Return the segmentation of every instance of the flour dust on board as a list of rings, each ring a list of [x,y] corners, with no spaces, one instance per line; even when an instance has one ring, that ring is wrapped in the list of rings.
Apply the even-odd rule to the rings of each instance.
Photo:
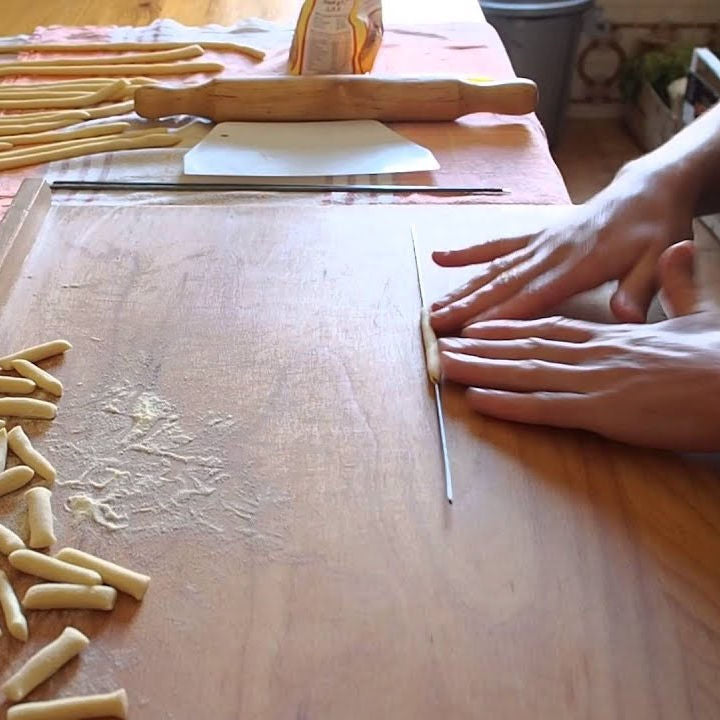
[[[49,452],[57,459],[60,470],[56,483],[63,491],[63,506],[73,519],[101,531],[131,531],[135,534],[154,535],[169,533],[191,523],[206,533],[238,534],[239,539],[265,550],[282,550],[283,536],[271,528],[263,529],[262,508],[266,499],[261,488],[254,485],[249,471],[228,470],[227,451],[236,422],[232,415],[209,411],[181,415],[170,401],[139,383],[122,380],[105,392],[93,394],[92,399],[65,407],[64,418],[72,418],[72,428],[62,439],[49,442]]]

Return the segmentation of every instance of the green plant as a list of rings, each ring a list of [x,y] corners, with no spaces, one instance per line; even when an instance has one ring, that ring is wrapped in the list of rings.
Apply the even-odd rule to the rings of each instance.
[[[620,77],[620,88],[623,98],[626,102],[635,101],[644,82],[649,82],[665,103],[669,105],[667,87],[673,81],[686,75],[690,64],[692,53],[692,47],[682,46],[656,50],[652,50],[628,59],[625,63]]]

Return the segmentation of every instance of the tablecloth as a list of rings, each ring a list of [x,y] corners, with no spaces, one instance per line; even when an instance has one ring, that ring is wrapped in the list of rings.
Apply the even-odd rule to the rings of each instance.
[[[404,123],[392,125],[396,131],[433,151],[441,166],[436,172],[332,178],[338,184],[392,184],[448,186],[500,186],[510,192],[496,199],[487,196],[406,194],[396,195],[337,193],[332,195],[292,196],[299,202],[335,203],[386,202],[409,203],[492,203],[553,204],[570,202],[563,180],[550,154],[542,127],[534,115],[513,117],[490,114],[476,114],[451,123]],[[388,27],[373,73],[399,75],[439,74],[509,78],[515,75],[497,34],[489,24],[477,22],[434,25],[400,25]],[[206,52],[206,59],[224,62],[226,69],[221,76],[284,74],[293,29],[258,19],[244,20],[231,27],[212,25],[192,29],[165,18],[144,27],[41,27],[25,39],[32,43],[71,42],[230,39],[266,50],[265,60],[258,62],[234,52]],[[9,204],[23,177],[42,176],[57,179],[182,181],[182,154],[206,132],[210,124],[178,117],[168,124],[183,128],[183,143],[179,148],[109,153],[64,161],[0,174],[0,210]],[[146,194],[142,192],[113,194],[113,202],[218,202],[225,196],[219,193]],[[198,83],[210,76],[195,75],[183,78],[163,78],[164,83]],[[97,201],[103,196],[94,193],[73,193],[74,201]],[[32,82],[27,78],[3,78],[4,83]],[[257,193],[254,198],[261,200],[268,193]],[[133,122],[147,124],[133,115]],[[25,53],[22,58],[32,59],[31,53]]]

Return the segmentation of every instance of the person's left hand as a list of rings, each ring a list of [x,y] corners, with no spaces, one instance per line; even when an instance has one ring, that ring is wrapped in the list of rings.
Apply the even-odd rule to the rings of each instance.
[[[703,312],[650,325],[598,325],[560,318],[532,321],[491,321],[465,327],[460,338],[440,338],[439,343],[444,378],[469,386],[467,402],[476,410],[488,416],[519,422],[589,430],[609,438],[642,446],[691,451],[720,451],[720,313]]]
[[[666,263],[663,286],[671,311],[692,313],[651,325],[603,325],[561,318],[526,321],[490,321],[465,327],[461,337],[438,339],[443,375],[447,379],[469,386],[467,396],[470,406],[486,415],[512,421],[589,430],[613,439],[644,446],[689,451],[720,451],[720,310],[695,311],[697,303],[687,270],[688,247],[673,252],[677,263]]]

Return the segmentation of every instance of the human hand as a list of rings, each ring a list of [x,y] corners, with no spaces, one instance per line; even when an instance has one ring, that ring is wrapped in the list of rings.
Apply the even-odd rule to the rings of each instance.
[[[692,246],[688,243],[667,250],[660,262],[663,291],[670,312],[679,316],[653,325],[602,325],[561,318],[526,321],[488,321],[465,327],[460,338],[440,338],[439,343],[444,378],[470,386],[466,395],[471,406],[483,414],[506,420],[589,430],[613,439],[644,446],[691,451],[720,451],[720,362],[720,309],[698,311],[699,303],[692,282]]]
[[[569,215],[543,231],[524,236],[492,240],[463,250],[434,252],[433,259],[441,266],[460,266],[482,263],[481,270],[475,278],[432,305],[431,323],[438,334],[448,334],[476,320],[534,318],[573,295],[616,279],[620,283],[610,302],[612,312],[620,322],[644,322],[648,308],[656,289],[658,259],[667,247],[692,235],[693,204],[680,193],[672,176],[655,174],[631,165],[621,172],[611,184],[588,202],[573,209]]]

